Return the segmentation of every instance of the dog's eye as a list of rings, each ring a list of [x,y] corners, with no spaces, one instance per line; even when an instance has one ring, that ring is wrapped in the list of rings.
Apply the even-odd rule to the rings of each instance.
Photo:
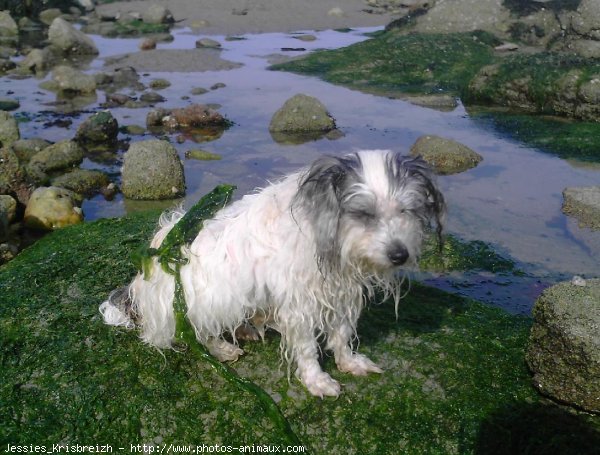
[[[359,209],[355,210],[351,210],[347,213],[354,218],[366,221],[370,221],[376,218],[376,215],[374,211],[363,209]]]

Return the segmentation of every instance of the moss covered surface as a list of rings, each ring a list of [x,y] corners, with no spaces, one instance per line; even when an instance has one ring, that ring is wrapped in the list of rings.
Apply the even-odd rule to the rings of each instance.
[[[460,94],[481,67],[493,61],[493,45],[498,43],[492,35],[482,32],[447,34],[427,34],[404,35],[395,31],[380,34],[374,38],[342,49],[312,53],[302,59],[276,65],[270,68],[277,70],[283,70],[318,75],[327,81],[369,91],[385,92],[434,93],[445,92]]]
[[[0,443],[100,443],[129,448],[129,444],[263,444],[283,442],[283,436],[275,431],[253,397],[239,391],[216,374],[211,367],[187,353],[164,352],[164,356],[140,342],[135,332],[103,325],[97,307],[112,289],[127,283],[134,273],[129,254],[150,238],[158,214],[153,212],[122,219],[103,220],[70,227],[45,237],[0,270]],[[310,397],[295,378],[288,382],[284,365],[280,370],[279,335],[270,333],[264,341],[244,344],[247,355],[232,366],[242,375],[250,378],[276,398],[296,433],[312,453],[413,453],[417,454],[488,453],[596,453],[600,442],[600,417],[572,414],[544,402],[533,389],[522,357],[530,326],[530,320],[416,284],[401,304],[399,318],[396,322],[392,303],[370,306],[360,321],[361,351],[385,367],[385,374],[356,378],[336,371],[332,357],[324,357],[324,368],[345,385],[339,400]]]
[[[564,115],[595,119],[596,109],[579,90],[600,74],[600,61],[566,54],[546,53],[517,55],[506,57],[494,56],[493,47],[497,43],[492,35],[483,32],[465,33],[407,35],[391,29],[371,39],[342,49],[312,53],[304,58],[273,66],[272,69],[317,75],[327,81],[382,95],[393,95],[399,92],[430,94],[444,92],[460,96],[465,104],[518,107],[532,112]],[[596,161],[600,159],[598,143],[599,122],[562,122],[545,117],[503,113],[491,110],[484,116],[503,132],[531,145],[564,156]],[[493,64],[493,69],[486,75],[478,74],[482,67]],[[577,75],[576,81],[569,86],[569,76]]]
[[[479,123],[487,127],[491,127],[500,132],[527,144],[566,159],[576,159],[581,161],[600,162],[600,123],[578,121],[546,116],[532,115],[479,109],[470,111],[470,115]]]
[[[419,263],[421,270],[432,272],[473,271],[482,271],[503,274],[523,275],[523,271],[518,268],[514,261],[498,253],[488,244],[482,241],[464,241],[452,235],[446,235],[441,250],[432,235],[424,245],[421,258]]]
[[[508,90],[515,90],[516,85],[518,89],[537,112],[553,114],[557,112],[556,104],[560,101],[560,97],[566,97],[565,92],[570,89],[574,92],[567,96],[576,96],[577,88],[597,77],[600,73],[600,60],[581,57],[573,54],[567,54],[548,52],[534,54],[517,54],[509,57],[497,59],[494,72],[486,78],[484,85],[475,89],[473,85],[464,94],[463,101],[468,104],[492,103],[496,105],[502,105],[509,101]],[[577,79],[573,88],[567,88],[564,78],[577,73]]]

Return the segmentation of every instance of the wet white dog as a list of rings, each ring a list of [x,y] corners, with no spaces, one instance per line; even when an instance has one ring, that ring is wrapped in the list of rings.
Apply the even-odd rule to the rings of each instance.
[[[333,352],[338,370],[356,375],[383,371],[373,361],[354,351],[357,321],[367,298],[372,297],[377,289],[399,301],[401,293],[399,271],[416,267],[425,227],[434,223],[440,235],[445,205],[428,166],[421,158],[406,157],[389,151],[359,151],[342,157],[323,156],[306,169],[290,175],[255,194],[249,195],[219,211],[213,219],[205,222],[203,229],[183,254],[190,262],[180,269],[189,317],[199,340],[220,360],[235,360],[244,352],[236,345],[239,337],[264,333],[265,327],[280,331],[282,352],[289,365],[297,364],[296,375],[313,395],[339,396],[341,385],[322,369],[319,363],[320,341]],[[173,307],[175,278],[155,264],[150,278],[140,273],[122,294],[115,293],[100,306],[105,322],[112,325],[140,326],[143,341],[160,348],[170,347],[174,338],[175,326]],[[156,249],[183,213],[176,213],[161,218],[160,228],[150,245]]]

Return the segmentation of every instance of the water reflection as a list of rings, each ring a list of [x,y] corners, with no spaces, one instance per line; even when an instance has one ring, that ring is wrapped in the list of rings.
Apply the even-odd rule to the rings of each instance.
[[[486,300],[516,312],[528,312],[537,293],[549,283],[575,275],[597,276],[600,269],[600,234],[581,229],[561,213],[562,191],[567,186],[597,185],[600,180],[599,166],[581,166],[528,147],[496,131],[489,125],[473,121],[459,103],[455,110],[441,111],[417,106],[406,101],[367,94],[328,84],[311,77],[268,71],[269,59],[286,47],[298,47],[298,40],[287,34],[244,35],[243,40],[228,41],[223,37],[215,37],[223,45],[222,58],[244,65],[227,71],[185,72],[149,72],[141,75],[141,82],[147,85],[152,79],[165,78],[172,84],[159,93],[168,100],[163,105],[170,108],[186,106],[191,102],[222,105],[220,112],[235,124],[221,135],[181,132],[167,135],[179,152],[185,166],[187,194],[182,203],[188,207],[219,183],[228,182],[238,185],[237,197],[310,162],[322,154],[341,154],[358,149],[388,148],[407,151],[417,138],[424,134],[434,134],[459,141],[485,157],[478,167],[464,173],[439,178],[449,204],[448,230],[464,240],[481,240],[497,247],[511,256],[528,275],[522,278],[491,277],[477,273],[427,277],[435,285]],[[335,118],[342,135],[334,140],[315,138],[292,145],[272,137],[268,130],[271,115],[289,98],[299,92],[318,98]],[[38,89],[39,79],[18,80],[3,78],[0,82],[0,92],[13,91],[21,103],[19,115],[28,120],[21,124],[22,138],[41,137],[54,141],[73,137],[78,125],[89,113],[71,117],[72,124],[49,124],[55,113],[38,114],[41,105],[51,103],[56,95]],[[140,209],[140,203],[132,203],[119,196],[108,203],[99,196],[85,202],[83,208],[87,220],[118,216]],[[89,72],[101,72],[104,58],[137,50],[140,39],[117,40],[95,37],[101,56],[92,63]],[[364,38],[359,31],[348,33],[325,31],[313,33],[317,40],[301,44],[308,50],[345,46]],[[148,108],[131,109],[116,107],[110,110],[121,125],[144,125]],[[180,29],[171,43],[158,43],[161,49],[192,49],[198,36]],[[217,161],[184,160],[184,153],[200,141],[203,149],[221,156]],[[192,87],[207,87],[207,93],[196,95],[191,94]],[[104,168],[114,173],[118,170],[119,159]],[[131,136],[132,141],[151,138],[151,132],[141,136]],[[226,86],[215,91],[208,88],[221,82]],[[83,166],[93,168],[99,166],[89,161]],[[286,52],[286,56],[300,55],[304,52]],[[142,207],[157,206],[155,202]]]

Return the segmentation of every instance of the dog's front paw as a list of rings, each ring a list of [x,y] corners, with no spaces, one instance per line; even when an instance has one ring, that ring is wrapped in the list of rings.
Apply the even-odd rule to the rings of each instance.
[[[300,380],[304,384],[311,394],[322,398],[326,396],[338,397],[341,392],[341,387],[339,383],[328,374],[322,371],[319,372],[300,376]]]
[[[383,370],[376,364],[367,357],[361,354],[355,353],[350,354],[339,359],[336,359],[336,363],[340,371],[349,373],[358,376],[364,376],[371,372],[378,373],[383,373]]]
[[[217,358],[220,362],[231,361],[237,361],[239,357],[244,354],[244,351],[237,346],[228,342],[224,340],[218,339],[209,339],[206,345],[210,353]]]

